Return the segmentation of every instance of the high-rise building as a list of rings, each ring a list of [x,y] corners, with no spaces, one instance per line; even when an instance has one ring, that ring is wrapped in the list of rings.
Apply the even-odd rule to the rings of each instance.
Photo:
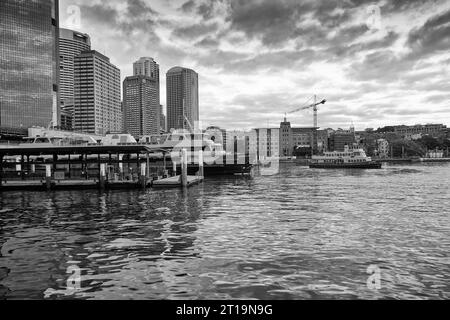
[[[165,132],[167,131],[166,126],[166,117],[163,111],[163,107],[164,106],[160,105],[160,125],[161,131]]]
[[[169,70],[166,75],[167,113],[167,129],[190,129],[190,126],[195,127],[195,122],[199,121],[199,109],[198,86],[198,74],[194,71],[190,69],[179,67],[174,67]]]
[[[60,101],[62,109],[67,109],[65,108],[73,109],[74,95],[74,60],[77,55],[84,51],[89,51],[91,47],[90,39],[89,35],[75,31],[61,28],[60,31],[59,45],[60,63]]]
[[[30,1],[0,0],[0,28],[1,40],[0,51],[0,127],[23,128],[34,126],[57,126],[59,122],[59,95],[58,91],[59,63],[58,43],[59,39],[59,0],[36,0]]]
[[[134,76],[141,75],[147,76],[151,78],[156,79],[157,79],[159,83],[159,65],[155,62],[153,58],[149,57],[142,57],[137,61],[133,63],[133,74]]]
[[[126,77],[123,84],[123,113],[125,130],[129,133],[138,138],[144,135],[156,135],[160,134],[160,112],[159,89],[159,81],[153,78],[143,75]]]
[[[85,51],[74,58],[74,115],[73,124],[75,130],[90,133],[103,135],[109,132],[117,132],[122,130],[122,120],[120,86],[120,71],[117,67],[110,63],[110,59],[94,50],[89,51]]]

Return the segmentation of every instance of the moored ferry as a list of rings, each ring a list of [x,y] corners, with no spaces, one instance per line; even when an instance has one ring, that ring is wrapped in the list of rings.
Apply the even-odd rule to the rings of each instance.
[[[382,166],[382,164],[378,162],[372,160],[371,157],[368,157],[363,149],[359,148],[354,148],[350,149],[347,145],[343,152],[338,151],[328,152],[324,152],[324,155],[314,156],[312,158],[309,165],[310,168],[335,169],[343,168],[346,169],[380,169]]]

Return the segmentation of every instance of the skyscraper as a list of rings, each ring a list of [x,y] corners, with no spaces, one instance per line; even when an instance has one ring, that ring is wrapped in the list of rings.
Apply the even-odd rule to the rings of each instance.
[[[141,57],[139,60],[133,63],[133,74],[134,76],[141,75],[147,76],[151,78],[156,79],[159,83],[159,65],[155,62],[153,58],[149,57]]]
[[[120,92],[120,71],[117,67],[110,63],[110,59],[94,50],[81,52],[74,60],[74,129],[82,132],[98,134],[105,134],[108,132],[116,132],[122,130],[122,118]]]
[[[1,40],[0,51],[0,127],[24,128],[35,126],[49,126],[52,122],[55,126],[59,124],[59,96],[58,92],[59,62],[58,44],[59,38],[59,0],[36,0],[32,1],[0,0],[0,28]]]
[[[128,77],[124,80],[123,87],[123,103],[124,129],[131,134],[136,137],[144,135],[156,134],[160,134],[160,118],[161,114],[160,110],[159,65],[155,62],[153,58],[147,57],[143,57],[133,63],[133,68],[134,76]]]
[[[198,74],[194,71],[190,69],[179,67],[174,67],[169,70],[166,75],[167,113],[167,129],[188,129],[194,126],[196,121],[199,121],[198,79]]]
[[[160,133],[160,115],[159,92],[159,82],[154,78],[143,75],[126,77],[123,84],[123,113],[125,130],[137,138],[144,135],[155,135]]]
[[[166,117],[163,111],[163,107],[164,106],[160,105],[160,127],[162,131],[166,132],[167,128],[166,130]]]
[[[90,36],[76,31],[61,28],[60,31],[59,45],[60,63],[60,97],[61,107],[64,109],[73,109],[74,97],[74,58],[82,52],[91,50]]]

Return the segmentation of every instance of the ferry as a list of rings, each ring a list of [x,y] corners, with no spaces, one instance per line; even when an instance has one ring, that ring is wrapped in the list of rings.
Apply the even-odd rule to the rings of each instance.
[[[325,155],[313,156],[309,164],[309,168],[336,169],[342,168],[347,169],[380,169],[382,166],[382,164],[378,162],[372,160],[371,157],[368,157],[363,149],[359,148],[353,148],[351,149],[346,145],[343,152],[338,151],[328,152],[324,152]]]

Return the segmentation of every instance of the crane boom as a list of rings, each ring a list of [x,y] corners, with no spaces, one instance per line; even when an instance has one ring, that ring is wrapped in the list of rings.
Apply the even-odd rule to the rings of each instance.
[[[324,98],[323,100],[317,103],[315,103],[305,106],[295,109],[287,113],[289,113],[289,114],[297,112],[303,110],[316,107],[321,104],[325,104],[326,102],[326,101]]]
[[[318,105],[324,104],[326,103],[326,99],[321,100],[320,102],[316,102],[316,97],[314,94],[314,103],[309,105],[303,106],[295,109],[289,112],[289,114],[297,112],[303,110],[311,108],[313,108],[314,113],[313,120],[313,126],[314,130],[312,140],[312,155],[314,155],[317,151],[317,142],[318,116]]]

